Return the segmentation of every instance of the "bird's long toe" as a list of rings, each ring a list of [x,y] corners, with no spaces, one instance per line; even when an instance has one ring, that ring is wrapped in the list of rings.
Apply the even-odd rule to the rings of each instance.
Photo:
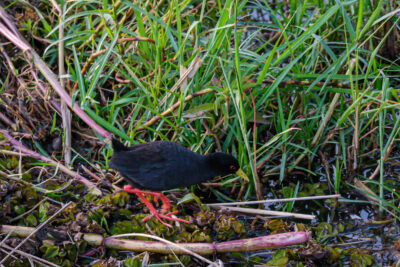
[[[157,214],[153,214],[146,217],[141,221],[144,222],[148,220],[153,216],[157,218],[161,223],[169,227],[171,227],[172,226],[168,224],[163,221],[162,220],[162,219],[172,221],[179,221],[179,222],[191,224],[191,222],[180,218],[175,218],[170,216],[176,214],[180,211],[175,211],[165,214],[159,214],[157,211]]]

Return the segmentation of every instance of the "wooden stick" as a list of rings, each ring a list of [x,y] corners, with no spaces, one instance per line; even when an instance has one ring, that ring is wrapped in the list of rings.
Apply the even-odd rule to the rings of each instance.
[[[295,198],[275,199],[262,200],[254,201],[237,202],[217,203],[205,204],[210,207],[215,206],[225,206],[246,205],[256,204],[271,203],[277,203],[293,201],[315,200],[319,199],[338,198],[342,195],[339,194],[334,194],[336,195],[316,196],[303,197]]]
[[[29,155],[19,152],[12,151],[6,150],[0,150],[0,154],[2,154],[12,156],[20,156],[24,157]]]
[[[239,212],[249,214],[268,215],[275,216],[294,217],[292,218],[305,219],[312,220],[316,218],[316,216],[315,215],[311,215],[296,213],[273,211],[259,209],[247,208],[235,207],[217,206],[212,206],[212,208],[220,209],[223,211],[228,211]]]

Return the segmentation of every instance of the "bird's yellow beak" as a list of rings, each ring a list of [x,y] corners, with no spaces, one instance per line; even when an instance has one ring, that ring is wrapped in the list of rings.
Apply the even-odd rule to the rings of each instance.
[[[249,178],[248,177],[244,172],[242,169],[239,169],[236,173],[238,176],[242,178],[248,182],[249,182]]]

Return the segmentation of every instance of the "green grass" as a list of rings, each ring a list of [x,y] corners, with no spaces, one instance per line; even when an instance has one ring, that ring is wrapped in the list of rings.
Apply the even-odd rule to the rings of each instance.
[[[29,157],[15,156],[4,139],[0,164],[0,200],[4,199],[2,222],[36,227],[69,200],[75,203],[48,226],[64,230],[72,224],[72,232],[100,232],[105,236],[131,232],[147,232],[179,242],[210,242],[268,234],[272,232],[308,231],[318,243],[313,245],[326,262],[343,260],[355,266],[371,266],[375,255],[358,241],[371,240],[376,231],[369,224],[382,225],[380,229],[390,229],[382,247],[393,248],[395,226],[399,217],[399,141],[400,73],[399,10],[394,1],[325,1],[319,0],[287,1],[187,0],[157,1],[107,0],[43,1],[9,0],[1,3],[17,24],[18,30],[57,76],[59,72],[59,44],[63,41],[66,89],[76,105],[106,131],[131,144],[157,140],[173,141],[202,154],[218,151],[232,153],[250,178],[249,184],[234,176],[215,178],[212,184],[176,189],[168,194],[183,218],[195,218],[195,225],[183,224],[170,230],[153,221],[141,223],[147,212],[137,201],[115,187],[125,183],[107,166],[113,152],[107,142],[107,132],[96,132],[88,119],[73,113],[71,174],[65,175],[62,166]],[[33,72],[37,58],[31,61],[3,36],[0,47],[0,126],[30,149],[64,164],[61,144],[53,141],[64,140],[62,119],[50,101],[62,101],[54,89],[55,79],[49,82],[43,66],[36,68],[44,93],[40,88]],[[255,220],[250,216],[214,212],[201,203],[339,194],[343,196],[338,200],[290,202],[268,206],[268,209],[319,215],[313,222],[279,219]],[[96,258],[110,260],[111,256],[128,266],[149,260],[148,254],[130,254],[111,249],[98,251],[93,258],[78,257],[91,250],[81,239],[74,243],[68,242],[40,245],[35,254],[61,265],[88,263]],[[218,255],[222,260],[273,265],[313,262],[312,255],[299,258],[301,245],[265,254],[237,253]],[[90,193],[85,186],[70,178],[76,170],[102,189],[102,197]],[[152,253],[151,262],[188,265],[190,256],[162,256]],[[354,239],[349,234],[362,229],[362,238]],[[380,263],[377,257],[375,264],[394,265],[390,258]],[[59,31],[62,27],[65,31],[61,40]],[[4,21],[0,18],[0,31]]]
[[[387,153],[393,140],[398,140],[399,124],[397,118],[399,103],[399,63],[394,59],[385,58],[386,42],[396,28],[399,18],[387,2],[377,1],[373,7],[369,1],[294,1],[271,4],[267,1],[164,1],[159,7],[157,1],[148,1],[137,4],[132,1],[62,1],[66,63],[70,87],[77,81],[78,88],[70,93],[86,113],[105,129],[132,143],[157,140],[176,141],[202,154],[219,149],[236,155],[242,167],[252,178],[244,194],[245,198],[255,198],[256,168],[264,159],[269,159],[260,170],[262,182],[265,188],[272,173],[284,187],[292,173],[303,173],[302,180],[312,177],[326,176],[336,193],[345,193],[352,190],[352,178],[357,176],[363,182],[372,172],[365,172],[365,165],[382,166],[372,186],[382,210],[388,210],[386,204],[391,203],[390,213],[398,217],[397,202],[386,199],[385,195],[395,188],[386,185],[385,170],[393,155]],[[29,33],[49,41],[43,57],[50,66],[56,67],[59,21],[56,15],[50,15],[51,3],[44,0],[42,5],[34,11],[40,16],[38,20],[25,20],[23,27]],[[196,60],[203,63],[182,79],[183,72]],[[185,97],[209,87],[212,92],[184,101]],[[112,155],[107,145],[99,161],[102,165]],[[178,101],[179,107],[165,117],[161,114]],[[143,128],[144,123],[156,116],[161,116],[160,120]],[[85,72],[81,74],[82,69],[91,56],[98,51]],[[370,157],[359,156],[376,148],[380,151]],[[328,169],[324,168],[320,153],[324,154],[329,161]],[[302,190],[298,183],[290,196]],[[250,17],[253,11],[262,14],[259,18]],[[287,81],[307,81],[304,86]],[[252,131],[256,109],[256,134]],[[136,38],[140,41],[124,41],[120,38]],[[62,121],[57,115],[55,125]],[[222,193],[215,189],[217,197]],[[265,79],[274,81],[266,84]],[[254,108],[250,92],[254,98]]]

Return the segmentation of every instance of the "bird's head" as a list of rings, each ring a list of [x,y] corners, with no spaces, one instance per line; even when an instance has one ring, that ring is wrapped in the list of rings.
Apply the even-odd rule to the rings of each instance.
[[[238,162],[236,158],[229,154],[220,152],[215,152],[217,153],[213,153],[206,155],[208,164],[212,167],[212,169],[216,171],[218,175],[222,176],[235,173],[247,181],[249,180],[246,174],[241,170]]]

